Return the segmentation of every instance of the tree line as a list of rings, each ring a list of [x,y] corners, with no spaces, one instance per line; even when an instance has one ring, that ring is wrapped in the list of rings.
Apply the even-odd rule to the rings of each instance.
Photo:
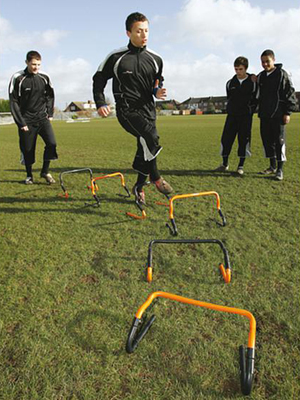
[[[10,107],[9,100],[1,99],[0,100],[0,112],[10,112]]]

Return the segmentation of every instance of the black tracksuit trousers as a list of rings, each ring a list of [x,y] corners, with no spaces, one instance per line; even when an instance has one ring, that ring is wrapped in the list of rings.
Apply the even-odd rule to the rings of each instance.
[[[160,177],[157,171],[158,176],[151,176],[153,169],[151,165],[156,164],[156,158],[162,148],[159,144],[159,137],[157,132],[155,120],[151,120],[144,114],[142,110],[128,110],[118,109],[117,112],[118,121],[125,130],[137,138],[137,151],[132,166],[137,172],[145,176],[150,175],[151,180],[154,181]]]
[[[285,146],[285,125],[282,124],[282,118],[260,118],[260,131],[266,158],[276,158],[280,162],[286,161]]]
[[[247,156],[251,156],[250,148],[251,138],[252,115],[234,115],[228,114],[225,123],[222,135],[221,142],[221,156],[225,157],[230,155],[233,144],[235,140],[236,136],[238,136],[238,157],[243,158]]]
[[[35,153],[37,137],[39,135],[43,140],[45,144],[43,160],[46,161],[54,160],[58,158],[56,150],[56,142],[54,133],[50,122],[47,118],[43,120],[32,124],[27,124],[29,131],[24,131],[19,128],[19,142],[21,151],[23,154],[26,165],[31,165],[35,163]]]

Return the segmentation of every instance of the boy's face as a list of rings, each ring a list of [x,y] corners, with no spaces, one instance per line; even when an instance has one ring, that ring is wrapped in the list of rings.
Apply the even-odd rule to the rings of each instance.
[[[237,66],[234,67],[238,80],[239,79],[243,79],[247,76],[246,71],[246,70],[245,66],[241,65]]]
[[[33,74],[37,74],[39,72],[41,65],[41,60],[35,59],[34,58],[29,61],[26,61],[27,66],[28,68],[28,72]]]
[[[266,72],[272,71],[275,67],[275,59],[271,56],[262,56],[261,59],[261,64],[263,68]]]
[[[142,47],[146,46],[149,34],[149,28],[148,21],[136,21],[132,26],[131,31],[127,31],[127,35],[130,39],[131,43],[136,47]]]

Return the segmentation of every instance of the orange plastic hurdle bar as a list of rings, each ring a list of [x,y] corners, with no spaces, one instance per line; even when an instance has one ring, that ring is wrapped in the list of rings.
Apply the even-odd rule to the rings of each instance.
[[[119,176],[121,180],[121,184],[124,189],[125,190],[127,195],[124,197],[130,197],[130,193],[127,187],[126,188],[125,180],[123,174],[119,172],[115,172],[115,173],[108,174],[98,177],[92,179],[91,182],[91,186],[87,188],[91,189],[93,195],[98,205],[100,204],[100,200],[98,196],[97,197],[97,192],[99,189],[97,183],[96,185],[96,181],[108,178]]]
[[[243,346],[240,346],[239,351],[240,357],[241,387],[243,395],[249,395],[251,391],[252,387],[254,372],[255,343],[256,337],[256,321],[253,315],[247,310],[224,306],[214,304],[191,299],[162,291],[158,291],[150,294],[144,304],[140,307],[135,315],[127,340],[126,347],[126,351],[129,353],[133,353],[152,325],[155,319],[155,315],[152,315],[150,319],[142,321],[144,313],[151,304],[156,298],[160,297],[183,303],[197,306],[222,312],[237,314],[248,318],[250,322],[250,327],[248,337],[247,355]]]
[[[153,248],[154,244],[196,244],[200,243],[205,244],[218,244],[221,248],[223,252],[224,258],[224,263],[219,263],[219,269],[225,282],[226,283],[230,283],[231,279],[231,271],[229,257],[228,252],[224,244],[220,240],[216,239],[176,239],[178,240],[172,239],[155,239],[150,241],[148,249],[147,272],[147,281],[152,283],[153,271]]]
[[[213,191],[209,191],[207,192],[203,192],[187,194],[177,195],[174,196],[169,199],[169,217],[171,221],[172,227],[168,224],[166,224],[173,236],[177,236],[178,235],[178,231],[175,223],[174,212],[174,206],[173,204],[175,200],[180,199],[189,198],[193,197],[208,196],[212,195],[216,197],[217,203],[217,209],[220,216],[222,220],[222,224],[218,223],[219,225],[224,226],[226,225],[226,220],[221,210],[220,203],[220,198],[218,193]]]

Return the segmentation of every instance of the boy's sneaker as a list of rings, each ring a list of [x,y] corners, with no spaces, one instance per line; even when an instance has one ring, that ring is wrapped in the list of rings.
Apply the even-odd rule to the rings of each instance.
[[[270,167],[266,169],[261,172],[261,174],[266,175],[274,174],[276,173],[276,169],[271,167]]]
[[[56,182],[50,173],[41,173],[40,176],[42,178],[44,178],[49,185],[56,183]]]
[[[154,183],[158,191],[162,193],[163,194],[167,195],[173,192],[173,188],[171,187],[169,183],[162,178],[161,178],[156,181],[151,183]]]
[[[228,171],[229,167],[229,165],[226,166],[222,164],[213,171],[219,172],[223,172]]]
[[[276,180],[281,181],[283,180],[283,171],[279,169],[280,170],[277,170],[275,178]]]
[[[26,185],[30,185],[33,184],[33,177],[30,176],[26,178],[24,182]]]
[[[142,191],[136,191],[136,184],[135,184],[132,189],[132,194],[134,194],[136,198],[136,200],[139,204],[144,205],[146,205],[145,197],[145,193],[142,189]]]
[[[242,176],[244,173],[243,167],[238,167],[237,172],[238,175]]]

